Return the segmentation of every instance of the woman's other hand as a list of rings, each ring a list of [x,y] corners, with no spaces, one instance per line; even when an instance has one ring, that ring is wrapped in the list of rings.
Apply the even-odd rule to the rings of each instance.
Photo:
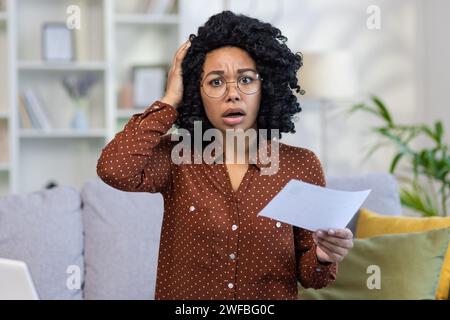
[[[188,40],[180,46],[174,56],[172,63],[171,69],[169,70],[167,82],[166,91],[164,97],[159,101],[172,105],[175,109],[181,104],[183,95],[183,88],[182,67],[181,65],[187,51],[191,44],[190,40]]]

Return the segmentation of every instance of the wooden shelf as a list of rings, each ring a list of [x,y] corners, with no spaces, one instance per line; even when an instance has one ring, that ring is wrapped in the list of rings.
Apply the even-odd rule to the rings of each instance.
[[[25,138],[29,139],[36,138],[106,138],[106,131],[102,129],[91,129],[84,131],[78,131],[70,129],[57,129],[49,131],[46,131],[34,129],[21,129],[19,134],[21,138]]]
[[[177,25],[179,22],[179,18],[178,14],[163,14],[159,15],[153,14],[116,14],[115,18],[115,22],[119,24],[143,24]]]
[[[88,70],[95,71],[104,71],[106,67],[106,63],[101,61],[83,62],[57,62],[35,61],[26,61],[22,60],[17,62],[17,68],[20,70],[41,70],[46,71],[57,70],[68,71],[73,70],[90,71]]]

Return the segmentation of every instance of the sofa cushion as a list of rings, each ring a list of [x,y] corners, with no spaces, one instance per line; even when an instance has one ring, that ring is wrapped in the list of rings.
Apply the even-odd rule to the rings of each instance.
[[[400,234],[391,234],[370,238],[354,240],[354,246],[346,257],[340,264],[336,282],[325,288],[319,290],[299,288],[299,299],[352,300],[405,299],[409,300],[434,299],[443,260],[450,238],[450,228],[444,228],[429,231]]]
[[[85,299],[154,299],[158,253],[163,211],[163,200],[160,194],[125,192],[112,188],[99,179],[94,179],[87,182],[81,192],[83,203],[83,216],[85,232],[85,264],[86,270],[84,294]]]
[[[363,203],[361,207],[388,215],[398,216],[401,215],[401,205],[398,190],[398,185],[394,175],[383,173],[373,173],[371,174],[348,176],[332,176],[326,177],[326,187],[332,189],[350,191],[358,191],[368,189],[372,189],[366,200]],[[356,225],[359,214],[358,210],[347,226],[355,234],[356,232]]]
[[[41,299],[82,299],[82,294],[81,288],[76,288],[77,284],[82,284],[84,271],[83,256],[83,238],[81,206],[81,199],[77,190],[70,187],[58,187],[51,189],[43,190],[21,195],[9,195],[0,197],[0,257],[24,261],[28,266],[38,294]]]
[[[363,208],[360,211],[357,227],[357,232],[355,236],[358,238],[365,238],[389,234],[416,232],[425,231],[447,227],[450,227],[450,217],[390,217],[384,216]],[[438,289],[436,292],[436,299],[446,300],[449,298],[450,284],[450,246],[449,246],[446,253],[443,266],[441,272]]]

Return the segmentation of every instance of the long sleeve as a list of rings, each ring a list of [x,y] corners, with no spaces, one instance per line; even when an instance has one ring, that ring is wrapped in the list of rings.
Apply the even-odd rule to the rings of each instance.
[[[122,191],[139,192],[165,192],[171,188],[171,145],[170,136],[163,137],[172,126],[178,115],[176,109],[170,105],[157,101],[142,113],[133,115],[122,131],[116,134],[113,140],[108,143],[102,151],[97,163],[97,174],[107,184]]]
[[[337,263],[321,263],[318,259],[316,253],[316,246],[313,240],[311,231],[300,228],[294,227],[294,233],[296,245],[297,269],[297,279],[304,288],[310,288],[319,289],[326,286],[335,281],[338,266]]]
[[[299,227],[294,227],[294,234],[297,265],[297,279],[304,288],[310,288],[319,289],[327,286],[336,280],[336,276],[338,269],[338,263],[321,263],[318,259],[316,253],[316,244],[315,244],[312,236],[313,232]],[[311,151],[309,151],[312,162],[310,165],[312,179],[308,182],[324,187],[326,184],[323,169],[317,156]]]

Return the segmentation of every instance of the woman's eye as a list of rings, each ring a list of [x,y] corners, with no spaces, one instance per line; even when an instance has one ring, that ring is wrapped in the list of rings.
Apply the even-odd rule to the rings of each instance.
[[[220,79],[213,79],[215,80],[211,80],[210,83],[212,86],[220,86],[222,84],[222,80]]]
[[[240,78],[240,82],[242,82],[244,84],[249,84],[254,80],[250,77],[247,76],[245,77]]]

